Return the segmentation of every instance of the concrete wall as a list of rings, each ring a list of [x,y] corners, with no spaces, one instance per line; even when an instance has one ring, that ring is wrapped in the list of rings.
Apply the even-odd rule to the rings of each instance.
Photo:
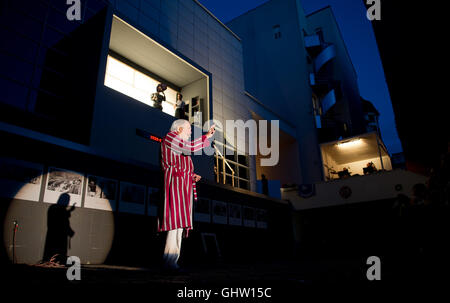
[[[34,264],[38,263],[42,260],[45,248],[49,243],[47,238],[49,229],[47,222],[47,214],[50,208],[53,204],[38,202],[12,199],[9,209],[5,216],[3,233],[3,237],[6,248],[6,252],[10,260],[12,260],[13,230],[13,221],[18,220],[19,227],[16,233],[16,262],[21,263]],[[70,241],[70,245],[67,251],[68,256],[78,256],[83,264],[100,264],[104,262],[108,255],[112,246],[114,234],[114,221],[113,212],[76,207],[69,220],[71,229],[75,232]]]
[[[170,129],[171,124],[176,118],[168,115],[139,101],[130,98],[114,90],[104,86],[103,89],[98,90],[96,102],[95,115],[96,119],[92,129],[91,142],[91,147],[104,152],[113,154],[126,159],[135,160],[153,165],[159,167],[159,163],[160,143],[149,140],[136,135],[136,129],[142,129],[162,138],[165,136]],[[205,155],[192,155],[197,173],[210,180],[213,180],[212,157]]]
[[[412,187],[417,183],[426,183],[427,177],[420,175],[401,169],[397,169],[391,171],[362,176],[354,176],[344,179],[335,180],[326,182],[320,182],[315,184],[315,195],[309,198],[302,198],[298,195],[296,190],[286,191],[282,191],[282,199],[289,199],[297,210],[341,205],[362,202],[382,200],[396,198],[398,194],[404,194],[411,197],[412,191]],[[350,187],[352,194],[346,199],[340,196],[339,191],[344,186]],[[402,190],[396,190],[394,186],[401,183]]]
[[[258,181],[261,177],[261,174],[263,174],[270,180],[279,180],[281,184],[296,183],[300,178],[300,170],[298,148],[298,143],[294,140],[284,140],[280,142],[279,157],[279,163],[275,166],[263,166],[257,165],[256,173],[258,177]],[[258,165],[262,156],[259,155],[255,157]]]
[[[98,90],[95,107],[95,122],[92,128],[91,143],[91,147],[113,153],[123,157],[137,160],[159,166],[158,157],[161,145],[157,142],[150,141],[136,135],[136,128],[148,131],[155,135],[162,137],[167,133],[176,117],[171,117],[164,113],[139,101],[133,99],[121,93],[107,87]]]

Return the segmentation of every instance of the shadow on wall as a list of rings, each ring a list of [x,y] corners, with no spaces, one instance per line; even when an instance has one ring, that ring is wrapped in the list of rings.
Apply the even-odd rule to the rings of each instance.
[[[56,204],[49,207],[47,215],[47,231],[43,259],[44,262],[51,261],[62,264],[66,264],[67,254],[71,240],[75,233],[71,228],[69,219],[72,213],[75,209],[75,204],[68,209],[67,210],[70,200],[70,195],[66,193],[60,194],[60,196]]]

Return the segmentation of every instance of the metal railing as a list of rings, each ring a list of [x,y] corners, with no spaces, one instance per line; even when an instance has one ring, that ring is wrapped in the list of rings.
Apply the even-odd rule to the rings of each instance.
[[[234,188],[234,176],[235,172],[234,171],[226,159],[215,145],[214,144],[214,149],[217,151],[215,152],[220,156],[217,156],[216,157],[216,175],[217,183],[220,183],[219,166],[219,157],[222,159],[223,175],[223,184],[226,184],[226,172],[225,163],[231,171],[232,173],[232,185]]]

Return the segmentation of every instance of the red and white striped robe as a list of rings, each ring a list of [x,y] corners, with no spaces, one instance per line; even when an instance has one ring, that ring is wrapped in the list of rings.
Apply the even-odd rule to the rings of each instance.
[[[190,154],[210,145],[209,139],[204,135],[193,141],[186,141],[180,138],[174,130],[165,136],[161,143],[161,163],[164,175],[164,196],[162,206],[163,208],[158,218],[158,232],[182,228],[186,229],[186,237],[192,228],[193,204],[193,199],[197,200],[194,177],[194,166]]]

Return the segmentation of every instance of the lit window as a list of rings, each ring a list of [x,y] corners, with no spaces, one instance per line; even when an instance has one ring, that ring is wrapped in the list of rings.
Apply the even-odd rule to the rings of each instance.
[[[107,70],[107,75],[109,75],[116,78],[121,80],[121,81],[131,85],[134,81],[134,70],[125,64],[109,56],[108,55]]]
[[[143,103],[153,107],[154,103],[151,99],[151,94],[156,92],[156,88],[159,83],[160,82],[118,60],[108,55],[105,79],[105,85]],[[164,91],[166,97],[166,101],[162,103],[163,108],[163,112],[173,116],[175,115],[175,110],[172,105],[175,103],[177,91],[167,86],[167,90]]]

